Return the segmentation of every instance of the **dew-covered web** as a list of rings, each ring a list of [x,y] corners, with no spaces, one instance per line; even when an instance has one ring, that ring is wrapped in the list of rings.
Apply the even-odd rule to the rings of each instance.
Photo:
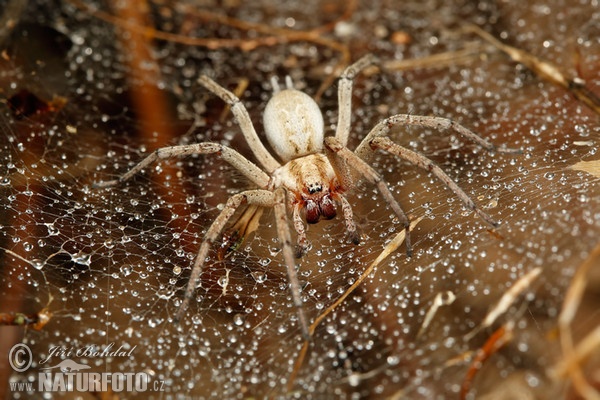
[[[0,312],[5,317],[19,312],[31,317],[52,314],[43,328],[1,327],[4,355],[14,343],[24,342],[33,350],[32,369],[18,374],[2,363],[12,382],[34,380],[51,348],[121,347],[131,355],[108,357],[70,357],[100,372],[146,372],[164,384],[162,393],[140,393],[140,398],[197,395],[203,398],[301,397],[419,398],[508,393],[498,382],[509,381],[518,391],[543,397],[564,392],[564,382],[546,374],[561,358],[560,344],[553,334],[572,277],[597,243],[600,230],[600,198],[596,166],[599,132],[597,115],[566,91],[542,80],[493,49],[481,45],[483,57],[403,71],[369,69],[356,80],[351,148],[383,117],[397,113],[448,116],[497,144],[523,149],[523,154],[488,153],[452,132],[399,127],[392,130],[392,139],[435,160],[501,226],[493,231],[434,177],[404,162],[379,154],[372,161],[412,219],[424,217],[412,234],[414,254],[409,260],[401,244],[366,280],[316,327],[313,339],[300,364],[302,340],[270,209],[265,211],[260,225],[238,249],[220,258],[216,242],[188,311],[178,325],[173,321],[204,233],[232,194],[250,187],[244,176],[213,156],[194,156],[157,163],[133,179],[109,188],[94,188],[93,183],[117,178],[158,147],[207,141],[223,142],[254,160],[226,105],[198,85],[195,78],[205,72],[232,91],[246,78],[249,86],[239,94],[260,133],[261,113],[271,93],[270,77],[290,75],[297,86],[313,96],[343,56],[336,48],[321,42],[302,41],[243,49],[216,45],[211,48],[144,36],[140,41],[115,15],[139,23],[129,9],[73,0],[8,7],[2,17],[14,22],[2,34],[0,128]],[[420,58],[480,42],[476,37],[456,33],[462,17],[478,24],[493,22],[513,43],[565,67],[565,73],[581,77],[597,92],[600,47],[591,4],[580,4],[567,22],[540,5],[524,11],[474,2],[405,5],[403,11],[377,2],[366,7],[359,2],[350,19],[324,35],[348,46],[353,60],[370,51],[384,60]],[[309,226],[310,251],[298,263],[305,312],[312,322],[342,295],[403,228],[374,186],[361,182],[349,196],[363,241],[358,246],[348,242],[342,218]],[[226,38],[251,41],[261,34],[191,14],[188,4],[155,2],[141,21],[162,31],[190,38]],[[303,30],[321,26],[343,14],[345,7],[336,3],[275,6],[268,1],[242,8],[221,4],[223,13],[241,20]],[[510,329],[510,338],[501,349],[492,350],[475,376],[469,375],[479,350],[501,329]],[[481,325],[510,287],[540,270],[488,327]],[[329,135],[333,132],[338,111],[335,82],[320,99]],[[591,311],[576,328],[583,334],[598,323],[597,312]],[[14,398],[41,397],[40,393],[10,392]],[[530,21],[540,29],[525,30],[519,21]],[[400,42],[401,32],[410,34],[412,41]],[[576,66],[568,54],[579,54]]]

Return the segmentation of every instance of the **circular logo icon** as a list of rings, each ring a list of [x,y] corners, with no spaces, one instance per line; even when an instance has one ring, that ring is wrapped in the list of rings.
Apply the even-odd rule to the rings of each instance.
[[[11,348],[9,352],[8,359],[10,365],[13,370],[17,372],[23,372],[27,370],[32,364],[33,360],[32,353],[30,349],[27,345],[22,343],[18,343]]]

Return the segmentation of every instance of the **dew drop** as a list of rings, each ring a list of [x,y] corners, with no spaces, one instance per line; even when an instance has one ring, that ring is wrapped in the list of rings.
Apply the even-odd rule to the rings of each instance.
[[[251,273],[253,277],[257,283],[264,283],[267,279],[267,274],[264,273],[259,271],[255,271]]]
[[[234,324],[238,326],[242,326],[243,325],[245,320],[245,316],[242,314],[236,314],[235,316],[234,314],[233,320]]]
[[[360,383],[360,378],[359,374],[353,373],[348,376],[348,381],[349,385],[353,387],[357,387]]]
[[[222,276],[217,280],[217,284],[222,287],[226,287],[228,284],[229,280],[228,276]]]
[[[88,266],[91,264],[91,254],[79,253],[76,255],[72,255],[71,257],[73,262],[77,264]]]
[[[272,260],[269,258],[262,258],[261,260],[260,258],[259,264],[263,266],[268,266],[271,262]]]
[[[54,236],[59,235],[60,231],[55,227],[53,223],[47,223],[46,226],[48,231],[48,235],[50,236]]]
[[[386,362],[387,360],[388,365],[392,366],[399,365],[397,364],[401,361],[400,360],[398,356],[392,355],[393,356],[388,356]]]
[[[36,269],[41,270],[44,266],[45,265],[41,260],[37,259],[36,259],[34,260],[33,260],[31,265]]]
[[[454,242],[453,242],[451,246],[449,247],[453,250],[457,250],[461,247],[462,243],[462,242],[458,240]]]

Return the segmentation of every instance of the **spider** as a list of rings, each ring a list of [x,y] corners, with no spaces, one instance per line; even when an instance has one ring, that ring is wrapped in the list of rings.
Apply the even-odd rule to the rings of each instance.
[[[248,178],[257,188],[240,192],[230,197],[223,209],[207,230],[196,257],[182,302],[175,316],[174,321],[181,320],[192,298],[213,243],[217,240],[236,211],[242,205],[273,208],[277,233],[288,277],[293,303],[296,309],[299,326],[305,339],[310,339],[309,325],[303,309],[301,290],[296,271],[295,257],[300,257],[309,249],[305,223],[314,224],[323,219],[333,219],[340,207],[349,239],[358,245],[360,239],[353,216],[352,207],[344,195],[354,187],[359,179],[365,179],[376,187],[383,198],[396,215],[406,231],[405,245],[408,257],[412,254],[409,230],[409,219],[381,176],[367,161],[371,153],[380,149],[430,172],[440,180],[469,208],[493,228],[499,224],[478,207],[474,201],[437,165],[425,156],[396,144],[387,136],[391,128],[398,125],[413,125],[438,129],[452,129],[488,151],[514,151],[510,149],[498,149],[491,143],[464,127],[448,119],[434,116],[394,115],[382,120],[374,126],[354,151],[347,149],[351,120],[351,103],[353,80],[358,73],[377,61],[373,55],[367,55],[345,69],[339,78],[338,91],[338,118],[335,135],[325,137],[323,116],[316,102],[304,92],[294,89],[290,79],[286,83],[286,88],[282,89],[273,81],[274,94],[268,102],[263,114],[265,135],[277,158],[269,152],[259,138],[245,107],[236,96],[205,75],[199,77],[198,83],[228,104],[252,152],[262,167],[257,166],[231,147],[211,142],[174,146],[157,149],[118,179],[97,183],[95,187],[109,187],[126,181],[156,161],[195,154],[213,154],[219,156]],[[294,252],[288,215],[288,207],[297,237]]]

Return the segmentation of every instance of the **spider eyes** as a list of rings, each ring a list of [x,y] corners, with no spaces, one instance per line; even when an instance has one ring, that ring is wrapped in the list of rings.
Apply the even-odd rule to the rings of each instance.
[[[320,184],[309,184],[308,183],[307,188],[310,194],[314,194],[322,191],[322,185]]]
[[[304,206],[306,213],[306,219],[307,223],[312,224],[319,222],[321,216],[326,219],[330,219],[334,218],[337,214],[334,201],[329,194],[328,194],[316,200],[309,199],[305,200],[305,204]]]

